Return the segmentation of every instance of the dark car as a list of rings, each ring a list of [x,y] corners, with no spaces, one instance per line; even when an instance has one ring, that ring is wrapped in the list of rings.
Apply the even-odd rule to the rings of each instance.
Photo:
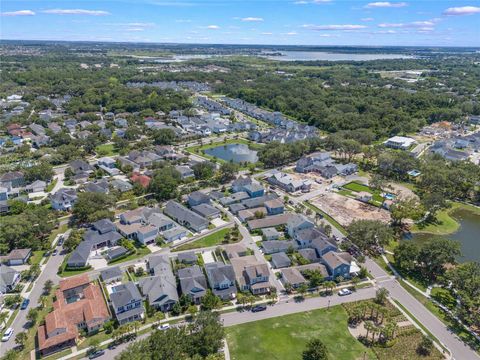
[[[254,306],[251,310],[253,312],[257,312],[264,311],[268,308],[267,307],[266,305],[258,305]]]
[[[30,301],[29,299],[24,299],[20,307],[21,310],[25,310],[28,306]]]
[[[101,356],[105,354],[105,351],[103,350],[100,350],[96,351],[90,354],[88,358],[90,359],[94,359]]]

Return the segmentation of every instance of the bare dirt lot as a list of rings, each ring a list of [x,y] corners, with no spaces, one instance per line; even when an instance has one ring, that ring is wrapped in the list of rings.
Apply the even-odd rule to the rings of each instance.
[[[372,205],[366,204],[354,199],[349,198],[335,193],[328,193],[310,200],[311,203],[334,218],[339,223],[343,226],[347,226],[352,222],[356,220],[379,220],[386,223],[390,221],[390,215],[388,211],[384,209],[378,208]]]

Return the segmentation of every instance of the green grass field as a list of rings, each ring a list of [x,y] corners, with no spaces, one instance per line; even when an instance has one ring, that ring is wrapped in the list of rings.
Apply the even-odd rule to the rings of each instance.
[[[209,247],[221,244],[225,236],[230,230],[229,228],[225,228],[190,243],[188,243],[177,248],[171,251],[181,251],[200,248],[205,247]]]
[[[113,144],[102,144],[98,146],[97,146],[95,150],[98,155],[101,156],[110,156],[118,154],[118,153],[115,149]]]
[[[384,198],[381,196],[381,192],[377,190],[375,190],[366,185],[355,182],[350,182],[350,183],[343,185],[342,188],[345,189],[349,190],[356,193],[364,191],[369,193],[373,195],[372,199],[375,203],[375,205],[380,204],[380,207],[383,202]]]
[[[367,353],[365,359],[377,359],[371,350],[366,348],[349,333],[347,326],[348,314],[342,306],[335,306],[328,310],[323,309],[253,322],[226,328],[227,339],[232,360],[249,360],[253,359],[286,360],[300,359],[308,340],[314,338],[320,338],[327,347],[331,358],[337,360],[363,359],[363,353]]]

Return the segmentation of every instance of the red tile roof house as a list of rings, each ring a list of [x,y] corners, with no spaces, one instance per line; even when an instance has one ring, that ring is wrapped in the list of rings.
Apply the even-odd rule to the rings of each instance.
[[[151,180],[151,178],[145,175],[144,175],[137,173],[133,173],[130,179],[133,183],[139,183],[143,188],[147,188],[148,187]]]
[[[99,286],[90,282],[89,277],[85,274],[70,279],[62,280],[59,288],[56,292],[56,299],[53,305],[54,310],[45,317],[45,324],[38,327],[38,344],[41,355],[47,355],[75,345],[79,334],[79,329],[85,329],[89,334],[98,331],[106,321],[110,319],[110,314]]]

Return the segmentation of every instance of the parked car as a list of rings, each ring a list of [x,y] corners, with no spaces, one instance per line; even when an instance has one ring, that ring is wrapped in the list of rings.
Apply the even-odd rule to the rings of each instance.
[[[58,250],[57,249],[53,250],[52,255],[52,256],[56,256],[58,254]]]
[[[253,312],[259,312],[264,311],[268,308],[267,307],[266,305],[258,305],[254,306],[251,310]]]
[[[90,359],[94,359],[101,356],[105,354],[105,351],[103,350],[100,350],[96,351],[90,354],[88,358]]]
[[[341,289],[338,293],[339,296],[346,296],[352,294],[352,291],[348,289]]]
[[[167,323],[163,324],[162,324],[156,328],[159,330],[165,330],[170,329],[170,325]]]
[[[30,301],[29,299],[24,299],[20,307],[21,310],[25,310],[28,306]]]
[[[9,327],[5,332],[2,338],[2,342],[5,342],[9,340],[13,334],[14,331],[13,328]]]

